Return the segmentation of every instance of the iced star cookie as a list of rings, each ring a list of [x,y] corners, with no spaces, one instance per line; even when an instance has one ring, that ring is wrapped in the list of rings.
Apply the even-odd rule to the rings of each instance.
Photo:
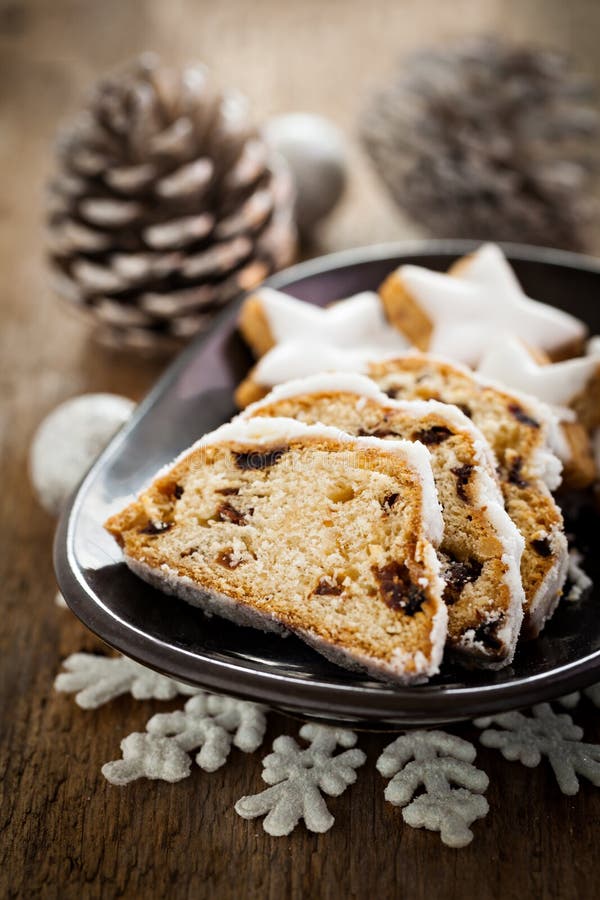
[[[498,460],[500,482],[507,512],[524,537],[525,545],[521,562],[521,573],[525,594],[525,614],[523,631],[529,638],[537,635],[553,612],[560,598],[565,581],[568,558],[562,515],[550,492],[560,485],[561,464],[555,452],[564,452],[558,422],[548,407],[533,398],[503,390],[461,366],[427,354],[410,353],[396,359],[370,364],[368,374],[388,396],[398,399],[433,399],[458,406],[484,434]]]
[[[500,668],[512,660],[522,621],[524,596],[520,573],[523,539],[505,510],[502,495],[496,479],[495,460],[482,434],[458,408],[433,401],[392,401],[369,379],[361,375],[331,374],[315,376],[283,384],[261,401],[249,407],[243,416],[292,417],[309,424],[320,422],[335,426],[353,435],[372,435],[388,440],[402,439],[423,442],[430,451],[432,468],[444,520],[444,534],[439,553],[446,584],[443,596],[449,611],[448,648],[467,665]]]
[[[529,345],[543,349],[554,361],[576,355],[582,348],[586,333],[584,324],[568,313],[532,299],[525,295],[503,253],[496,245],[486,244],[473,254],[461,260],[446,275],[415,265],[403,265],[389,276],[380,288],[379,292],[389,320],[418,349],[436,354],[476,367],[485,353],[503,336],[514,335]]]
[[[519,340],[510,337],[501,340],[487,351],[478,368],[479,373],[506,386],[529,394],[558,409],[558,413],[569,449],[569,454],[565,460],[564,481],[572,488],[584,488],[594,481],[596,473],[588,431],[593,431],[600,423],[600,354],[593,351],[588,355],[554,363],[541,351],[532,351]]]
[[[344,348],[332,346],[317,340],[298,339],[286,341],[273,347],[259,360],[235,391],[235,400],[238,408],[242,409],[265,396],[275,386],[292,379],[296,379],[324,372],[365,372],[370,362],[378,359],[395,358],[397,353],[384,353],[376,346],[363,346],[355,348]]]
[[[246,299],[242,307],[238,324],[242,334],[258,359],[278,344],[289,341],[315,341],[335,347],[346,348],[368,347],[377,348],[379,352],[399,353],[409,348],[409,343],[387,322],[380,298],[375,292],[364,292],[334,303],[326,308],[321,308],[264,286]]]
[[[333,428],[306,425],[293,420],[258,418],[245,421],[237,420],[206,436],[155,478],[136,500],[105,524],[124,550],[126,562],[135,573],[155,586],[211,613],[260,629],[295,633],[329,659],[348,667],[365,669],[376,677],[407,683],[423,681],[438,671],[446,639],[447,613],[436,551],[443,527],[427,449],[410,442],[351,437]]]

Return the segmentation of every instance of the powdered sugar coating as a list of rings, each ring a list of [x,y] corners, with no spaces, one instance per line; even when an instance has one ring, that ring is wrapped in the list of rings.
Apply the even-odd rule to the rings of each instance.
[[[547,573],[530,603],[528,610],[528,617],[531,631],[535,634],[542,630],[545,624],[552,616],[560,600],[566,577],[569,560],[567,539],[560,527],[554,527],[548,537],[552,548],[555,563]]]
[[[507,658],[497,663],[488,664],[489,668],[501,668],[513,659],[523,618],[523,609],[525,601],[525,595],[520,572],[521,559],[525,544],[523,537],[505,510],[503,501],[497,485],[485,470],[481,470],[472,482],[475,504],[486,509],[486,514],[494,529],[504,549],[502,559],[505,569],[502,579],[508,588],[511,599],[511,603],[505,613],[503,626],[496,630],[496,636],[508,649]]]

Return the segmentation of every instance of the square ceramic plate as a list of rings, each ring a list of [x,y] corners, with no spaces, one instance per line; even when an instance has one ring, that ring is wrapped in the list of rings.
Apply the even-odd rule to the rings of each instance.
[[[97,635],[124,654],[177,679],[212,690],[251,699],[303,716],[372,727],[409,726],[449,722],[543,701],[600,680],[600,591],[597,587],[577,603],[564,602],[541,637],[520,647],[512,665],[496,673],[470,672],[444,665],[442,673],[427,685],[408,688],[390,686],[334,666],[294,637],[285,639],[207,617],[198,610],[151,588],[128,571],[116,544],[101,526],[108,515],[123,506],[161,467],[200,436],[234,415],[233,390],[251,365],[251,358],[236,330],[237,303],[224,311],[212,329],[177,359],[89,472],[60,522],[55,545],[55,564],[60,588],[73,612]],[[429,242],[362,249],[326,257],[290,268],[269,280],[270,285],[318,306],[367,289],[375,289],[389,272],[405,261],[441,270],[475,246],[468,242]],[[574,255],[511,245],[505,249],[528,295],[568,310],[587,322],[592,333],[600,333],[600,263]],[[597,584],[600,567],[597,552],[598,514],[591,496],[568,498],[568,508],[574,510],[568,524],[586,558],[584,565]]]

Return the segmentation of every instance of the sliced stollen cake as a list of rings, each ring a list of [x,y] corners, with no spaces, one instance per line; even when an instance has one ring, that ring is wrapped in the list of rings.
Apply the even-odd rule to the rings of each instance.
[[[562,515],[550,492],[559,486],[561,465],[556,453],[563,452],[557,419],[548,407],[529,396],[507,391],[461,366],[428,354],[410,353],[396,359],[369,364],[368,374],[389,397],[401,399],[433,399],[458,406],[482,432],[490,444],[498,460],[500,481],[507,511],[525,539],[525,546],[521,562],[521,572],[525,595],[524,635],[535,637],[553,612],[560,598],[567,573],[568,552]]]
[[[206,436],[160,474],[135,501],[105,524],[123,548],[128,566],[146,581],[207,611],[265,630],[292,631],[328,658],[347,667],[365,669],[377,677],[405,683],[423,681],[438,671],[446,638],[447,615],[436,549],[442,537],[443,526],[427,449],[421,444],[352,437],[330,427],[311,426],[285,418],[237,420]]]
[[[247,408],[243,417],[260,416],[293,417],[309,424],[317,422],[338,427],[354,435],[371,435],[386,439],[420,441],[428,447],[444,520],[444,535],[439,553],[446,582],[443,598],[449,607],[448,646],[466,664],[500,668],[512,660],[522,621],[524,596],[520,573],[523,538],[506,512],[495,469],[496,462],[482,434],[458,408],[433,401],[392,401],[372,381],[362,375],[338,373],[313,376],[280,385],[261,401]]]

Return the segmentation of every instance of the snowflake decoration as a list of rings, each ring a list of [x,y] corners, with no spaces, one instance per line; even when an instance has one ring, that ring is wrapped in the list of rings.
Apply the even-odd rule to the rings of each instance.
[[[54,683],[58,691],[74,693],[76,702],[84,709],[94,709],[128,692],[136,699],[170,700],[179,695],[188,695],[184,708],[157,714],[148,720],[145,731],[130,734],[121,742],[122,758],[105,764],[101,771],[111,783],[122,786],[140,777],[175,782],[190,775],[193,753],[197,766],[210,773],[225,765],[233,746],[249,754],[261,746],[266,728],[266,711],[262,705],[208,693],[164,676],[124,657],[108,657],[79,652],[68,657]],[[471,824],[488,813],[488,803],[483,795],[488,785],[488,776],[473,765],[477,753],[471,743],[441,731],[416,731],[397,738],[384,750],[377,762],[379,773],[391,779],[385,790],[386,800],[401,807],[406,825],[437,831],[446,845],[461,848],[472,840]],[[290,736],[276,737],[272,752],[263,759],[263,779],[270,787],[258,794],[242,797],[234,807],[240,816],[249,819],[265,815],[263,829],[272,836],[288,835],[302,819],[310,831],[326,832],[335,822],[322,795],[338,796],[357,779],[356,769],[365,763],[365,754],[355,747],[358,737],[351,731],[307,723],[298,733],[309,745],[303,748]],[[512,712],[477,720],[482,745],[500,749],[504,757],[533,767],[546,755],[563,793],[576,794],[581,775],[600,787],[600,746],[582,743],[583,730],[574,724],[569,715],[555,713],[547,703],[532,709],[532,716]],[[600,709],[600,683],[557,699],[556,703],[570,710],[576,707],[583,694]]]
[[[415,731],[398,738],[386,747],[377,761],[377,770],[385,777],[391,777],[385,791],[385,799],[395,805],[403,807],[403,820],[412,827],[439,831],[442,842],[456,848],[465,846],[474,838],[469,826],[476,820],[485,816],[489,808],[487,800],[482,796],[489,783],[488,775],[473,765],[477,753],[472,744],[458,737],[439,731]],[[415,792],[422,786],[426,792],[415,797]]]
[[[258,794],[242,797],[235,805],[236,812],[244,818],[251,819],[267,814],[263,823],[264,831],[273,836],[289,835],[302,818],[310,831],[321,833],[327,831],[333,824],[334,820],[325,803],[321,791],[330,796],[340,796],[348,786],[356,781],[356,769],[365,763],[366,756],[360,749],[354,749],[357,739],[353,732],[308,723],[300,729],[300,737],[309,742],[309,747],[303,750],[291,736],[279,736],[273,743],[273,752],[264,758],[262,778],[270,787]],[[334,756],[337,746],[350,748]]]
[[[600,682],[599,682],[583,690],[583,695],[591,701],[595,707],[600,708]]]
[[[583,731],[568,714],[556,714],[546,702],[533,707],[531,718],[519,712],[511,712],[476,720],[474,724],[478,727],[484,729],[480,736],[480,741],[484,746],[500,750],[505,759],[512,761],[519,760],[524,766],[535,767],[540,763],[542,756],[547,757],[556,777],[560,790],[567,795],[575,795],[579,789],[578,775],[587,778],[596,786],[600,786],[600,746],[581,742]],[[499,726],[500,730],[489,728],[493,724]]]
[[[600,708],[600,682],[593,685],[580,691],[576,691],[570,694],[557,698],[556,702],[566,709],[573,709],[577,707],[583,695],[597,708]]]
[[[85,653],[75,653],[68,657],[62,664],[67,671],[59,674],[55,679],[54,686],[59,692],[76,693],[75,702],[84,709],[95,709],[124,694],[129,693],[136,699],[141,700],[149,699],[170,700],[180,694],[189,696],[198,693],[198,689],[176,681],[149,669],[136,662],[125,657],[107,657]]]
[[[233,745],[247,753],[254,752],[262,743],[266,726],[265,710],[257,704],[200,692],[187,701],[183,709],[155,715],[146,724],[146,733],[132,733],[121,742],[123,758],[105,764],[102,769],[104,776],[113,784],[123,785],[139,778],[159,779],[172,782],[183,779],[190,774],[191,762],[188,753],[199,749],[194,761],[205,771],[214,772],[225,763]]]

